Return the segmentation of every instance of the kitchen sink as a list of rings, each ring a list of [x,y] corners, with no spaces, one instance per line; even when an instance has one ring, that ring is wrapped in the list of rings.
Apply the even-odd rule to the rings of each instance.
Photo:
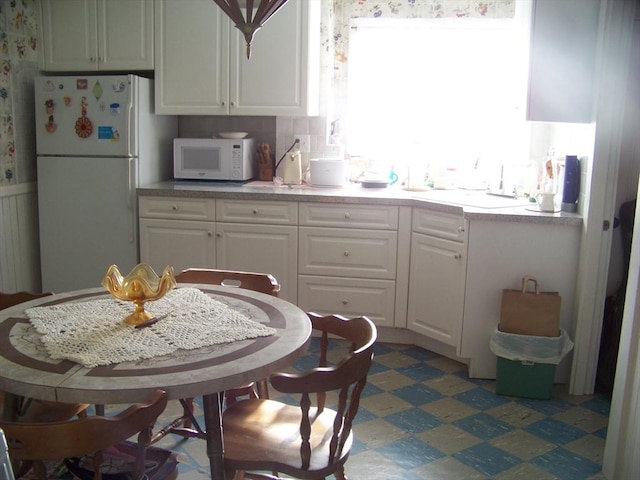
[[[459,189],[443,190],[432,189],[424,192],[413,192],[411,197],[420,199],[437,201],[462,206],[489,209],[497,209],[527,206],[532,205],[527,197],[522,197],[516,198],[489,194],[484,191],[466,190]]]

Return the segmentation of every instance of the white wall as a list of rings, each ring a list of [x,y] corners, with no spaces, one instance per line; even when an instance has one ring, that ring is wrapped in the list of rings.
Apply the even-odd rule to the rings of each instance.
[[[31,183],[0,188],[0,246],[0,290],[6,292],[25,291],[40,292],[40,274],[37,205],[37,193],[36,184]]]

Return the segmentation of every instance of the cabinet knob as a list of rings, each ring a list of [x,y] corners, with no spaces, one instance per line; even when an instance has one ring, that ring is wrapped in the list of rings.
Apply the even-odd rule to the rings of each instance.
[[[344,214],[344,218],[347,219],[351,218],[350,217],[350,213],[348,212],[347,212]]]
[[[462,226],[461,226],[459,227],[458,228],[458,232],[463,233],[465,230],[466,229]]]
[[[231,101],[230,104],[233,108],[234,107],[236,106],[236,102],[235,101]]]
[[[210,231],[208,231],[207,234],[210,238],[211,237],[213,236],[213,233]]]
[[[348,250],[345,250],[343,253],[344,256],[347,257],[351,254],[350,253]]]
[[[462,258],[462,254],[458,253],[457,253],[455,254],[454,255],[454,259],[459,260]]]
[[[342,299],[342,304],[344,305],[346,305],[350,302],[346,299]]]
[[[254,215],[259,213],[258,210],[259,209],[254,209],[253,212]]]
[[[224,106],[226,106],[226,102],[225,101],[221,101],[221,105]]]
[[[222,233],[218,232],[216,233],[216,237],[220,238],[222,237]]]
[[[178,210],[178,206],[177,205],[173,205],[172,208],[172,210],[176,211]]]
[[[89,58],[90,62],[94,63],[96,61],[95,57],[91,57]]]

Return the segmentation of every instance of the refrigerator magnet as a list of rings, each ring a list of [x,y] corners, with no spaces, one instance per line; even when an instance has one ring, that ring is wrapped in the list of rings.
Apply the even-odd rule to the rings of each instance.
[[[72,101],[72,97],[68,96],[67,96],[63,97],[63,98],[65,106],[70,106]]]
[[[120,79],[115,79],[114,81],[113,79],[112,87],[115,92],[118,93],[123,92],[126,87],[125,81]]]
[[[120,104],[118,103],[111,103],[110,106],[111,113],[115,115],[119,114],[120,108]]]
[[[94,97],[98,100],[102,97],[103,91],[102,85],[97,80],[92,90]]]
[[[56,131],[57,127],[57,125],[54,121],[54,119],[53,115],[49,115],[48,121],[45,125],[45,129],[48,133],[52,133]]]
[[[117,129],[112,126],[98,126],[98,140],[108,140],[113,142],[117,142],[120,137]]]
[[[93,126],[90,120],[85,116],[81,116],[76,120],[75,127],[75,131],[77,135],[81,138],[86,138],[90,136],[93,131]]]

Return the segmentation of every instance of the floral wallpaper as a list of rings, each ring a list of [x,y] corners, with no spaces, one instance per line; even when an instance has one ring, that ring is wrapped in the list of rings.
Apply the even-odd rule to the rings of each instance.
[[[339,119],[346,104],[347,78],[350,21],[355,18],[514,18],[516,0],[324,0],[321,38],[326,55],[333,59],[333,75],[331,79],[333,105],[328,113],[331,119]],[[332,122],[332,133],[338,136],[337,127],[338,120]]]
[[[19,157],[26,154],[20,150],[21,146],[30,144],[33,151],[33,138],[28,142],[21,142],[16,136],[16,123],[24,120],[22,107],[25,102],[22,80],[26,68],[36,69],[38,60],[37,54],[39,13],[37,0],[0,0],[0,163],[0,187],[19,183]],[[27,181],[33,181],[35,178],[23,178]],[[31,163],[35,163],[33,158]]]

